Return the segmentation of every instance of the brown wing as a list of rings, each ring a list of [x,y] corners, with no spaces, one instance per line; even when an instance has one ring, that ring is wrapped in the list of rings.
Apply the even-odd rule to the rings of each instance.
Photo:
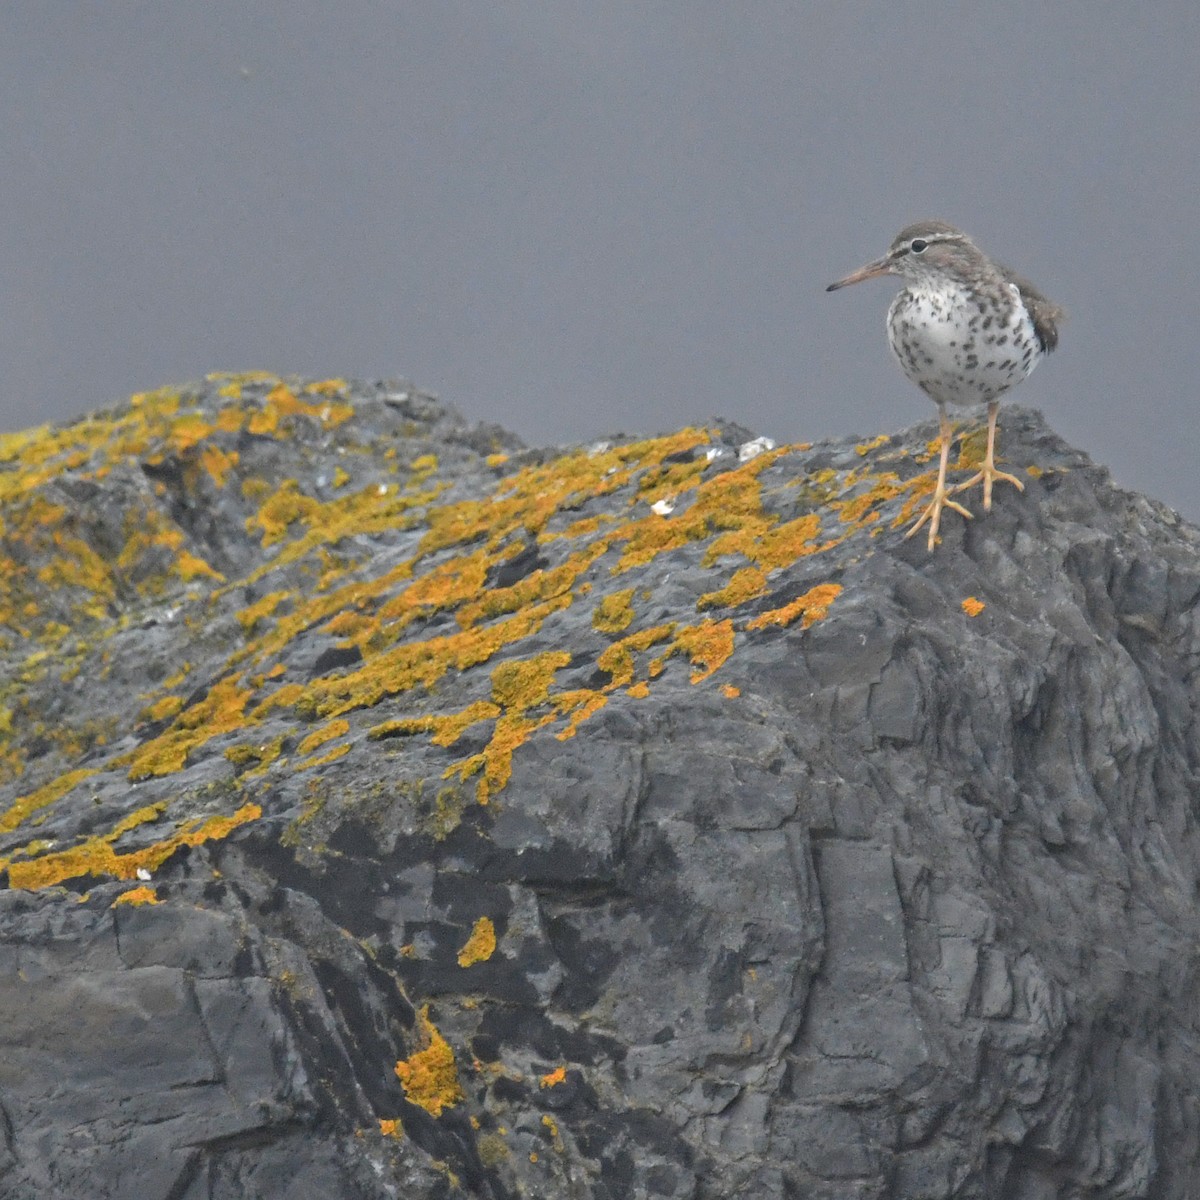
[[[1030,314],[1038,340],[1043,352],[1048,353],[1056,348],[1058,341],[1058,325],[1066,319],[1065,309],[1051,301],[1034,286],[1031,282],[1010,269],[1002,266],[1001,270],[1008,281],[1016,286],[1026,307]]]

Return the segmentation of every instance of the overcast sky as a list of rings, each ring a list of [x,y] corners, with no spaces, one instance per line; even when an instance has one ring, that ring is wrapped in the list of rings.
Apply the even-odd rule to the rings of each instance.
[[[0,23],[0,424],[12,429],[114,403],[129,393],[226,369],[412,379],[476,418],[498,421],[534,444],[665,430],[720,414],[782,441],[897,430],[934,412],[891,360],[883,330],[890,280],[827,295],[823,285],[881,253],[900,226],[924,216],[952,220],[1070,310],[1060,349],[1011,398],[1041,408],[1066,438],[1111,467],[1116,478],[1200,518],[1198,394],[1200,363],[1200,4],[1193,0],[971,3],[561,0],[207,0],[203,1],[5,4]]]

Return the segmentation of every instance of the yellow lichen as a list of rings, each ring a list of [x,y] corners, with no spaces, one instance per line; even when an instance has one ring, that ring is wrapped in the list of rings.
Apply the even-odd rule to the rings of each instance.
[[[886,434],[881,434],[866,442],[856,445],[856,453],[860,456],[865,456],[874,450],[886,444],[890,441],[890,435]]]
[[[327,396],[344,394],[349,386],[345,380],[340,378],[332,378],[318,381],[307,384],[304,389],[307,393]]]
[[[140,886],[128,890],[119,895],[112,903],[111,908],[124,904],[137,906],[146,905],[155,905],[161,903],[154,889],[147,886]]]
[[[395,1064],[395,1072],[401,1083],[408,1101],[422,1108],[435,1118],[440,1116],[443,1110],[461,1102],[465,1097],[459,1082],[453,1051],[429,1018],[429,1005],[425,1004],[417,1015],[418,1034],[425,1047]]]
[[[284,740],[283,734],[266,743],[242,744],[225,749],[224,757],[243,773],[242,779],[246,781],[261,776],[281,756]]]
[[[602,632],[615,633],[623,631],[632,623],[635,614],[631,604],[635,589],[628,588],[601,598],[593,611],[592,620],[593,627]]]
[[[310,754],[319,747],[332,740],[345,736],[349,731],[349,722],[343,719],[332,721],[308,734],[297,746],[297,753],[303,756]]]
[[[332,748],[323,755],[307,758],[296,764],[296,770],[305,770],[329,764],[343,757],[350,752],[351,747],[349,743],[343,743]]]
[[[558,740],[565,741],[574,737],[581,724],[587,720],[607,704],[607,696],[600,692],[588,689],[578,689],[565,693],[561,693],[553,698],[556,709],[563,714],[569,714],[569,719],[565,728],[555,736]]]
[[[97,774],[97,768],[81,768],[64,773],[33,792],[17,798],[5,813],[0,818],[0,833],[7,833],[14,830],[33,814],[54,803],[72,790],[80,783]]]
[[[275,591],[266,594],[254,603],[238,611],[236,615],[238,621],[247,635],[252,634],[260,622],[271,616],[279,606],[290,599],[290,593],[283,591]]]
[[[772,573],[827,549],[878,518],[881,506],[904,491],[914,503],[925,478],[903,484],[866,470],[814,472],[797,482],[801,515],[785,520],[766,505],[766,473],[792,449],[775,449],[731,470],[707,454],[708,432],[686,429],[675,435],[516,465],[496,455],[490,493],[442,505],[435,455],[389,446],[395,478],[348,492],[350,472],[338,466],[329,485],[245,476],[237,482],[251,514],[247,527],[270,551],[254,569],[215,595],[258,594],[268,576],[288,581],[236,613],[245,638],[190,702],[177,694],[183,675],[146,697],[142,719],[171,724],[137,748],[99,764],[100,771],[124,765],[134,780],[178,772],[212,739],[232,732],[240,741],[223,752],[240,776],[312,769],[364,746],[348,740],[345,715],[392,698],[400,710],[369,729],[371,739],[421,734],[448,751],[447,778],[474,779],[481,802],[507,785],[515,750],[542,729],[568,740],[619,691],[644,698],[672,655],[687,655],[697,683],[718,670],[735,648],[731,621],[659,626],[627,635],[635,620],[634,597],[651,606],[657,585],[651,578],[599,600],[591,619],[600,633],[622,636],[596,658],[610,680],[597,688],[557,680],[571,659],[564,651],[521,658],[521,648],[555,615],[585,597],[604,573],[634,571],[675,548],[690,547],[714,578],[699,607],[737,606],[766,593]],[[0,563],[0,618],[21,613],[13,628],[36,621],[42,646],[57,656],[84,616],[107,620],[131,578],[143,595],[158,597],[179,582],[220,582],[218,572],[187,549],[188,539],[153,498],[126,512],[125,541],[114,559],[99,552],[66,506],[39,496],[36,489],[64,469],[101,472],[130,459],[181,463],[185,487],[227,486],[250,437],[290,437],[349,418],[342,380],[304,385],[261,375],[220,377],[225,402],[215,413],[170,390],[138,397],[127,418],[0,438],[0,460],[14,468],[0,476],[6,538],[24,537],[56,595],[56,612],[39,615],[43,593],[23,589],[20,564]],[[312,629],[359,653],[309,683],[282,683],[292,642]],[[412,555],[374,571],[360,540],[412,527]],[[832,597],[818,591],[755,619],[747,628],[819,619]],[[503,587],[488,582],[533,545],[557,542],[558,562],[538,566]],[[468,693],[459,712],[440,713],[429,694],[450,677]],[[491,698],[471,700],[469,671],[508,655],[491,670]],[[580,518],[577,510],[622,489],[631,497],[629,506]],[[465,731],[490,721],[484,749],[452,757]],[[647,512],[645,506],[670,495],[676,507],[667,517]],[[254,725],[274,721],[271,740],[255,739]],[[274,572],[297,562],[303,582]],[[281,746],[296,741],[298,753],[285,760]],[[53,568],[44,563],[45,547],[54,546]],[[347,453],[363,450],[350,437]]]
[[[522,640],[538,630],[549,614],[570,604],[570,597],[560,597],[555,600],[533,605],[505,620],[486,626],[399,645],[368,660],[359,669],[337,677],[316,679],[306,689],[303,705],[321,715],[336,716],[357,708],[370,707],[385,697],[417,688],[432,688],[450,669],[463,670],[487,661],[506,645]]]
[[[685,626],[678,630],[668,654],[678,650],[687,655],[695,668],[691,675],[691,683],[696,684],[709,677],[725,663],[734,651],[734,630],[730,619],[718,622],[706,621],[696,626]]]
[[[609,646],[597,659],[597,667],[610,674],[612,687],[624,686],[633,680],[635,668],[635,654],[672,637],[677,625],[673,622],[638,631]]]
[[[186,413],[171,423],[169,434],[169,444],[178,453],[185,453],[211,434],[213,427],[197,413]]]
[[[471,934],[457,955],[458,966],[465,968],[488,959],[495,953],[497,943],[493,922],[488,917],[481,917],[476,920]]]
[[[235,450],[226,451],[216,444],[210,444],[202,451],[200,460],[202,465],[212,479],[216,487],[220,488],[224,486],[226,475],[239,463],[239,453]]]
[[[240,675],[235,674],[214,684],[205,696],[180,712],[168,729],[135,750],[113,760],[113,765],[129,767],[129,778],[134,781],[177,771],[184,765],[190,752],[215,737],[243,726],[245,706],[253,693],[251,689],[240,685]]]
[[[141,711],[140,715],[143,720],[154,722],[170,719],[177,715],[185,703],[185,698],[175,695],[165,695]]]
[[[498,665],[491,674],[493,702],[514,713],[522,712],[530,707],[545,702],[556,672],[569,664],[571,655],[561,651],[549,651],[529,659],[508,661]]]
[[[735,607],[764,594],[767,589],[767,581],[765,573],[758,567],[749,567],[737,570],[724,588],[701,595],[697,602],[697,608],[702,610],[713,607]]]
[[[194,579],[204,577],[212,579],[217,582],[224,582],[224,576],[199,557],[186,550],[180,550],[176,559],[175,568],[179,575],[187,583]]]
[[[120,854],[113,850],[111,843],[125,830],[119,825],[105,836],[88,841],[64,851],[45,854],[27,861],[8,861],[0,864],[8,867],[9,887],[31,890],[42,888],[74,877],[109,875],[122,879],[134,878],[139,868],[154,871],[182,846],[197,846],[211,840],[223,839],[241,825],[258,818],[263,814],[259,805],[251,803],[245,805],[229,817],[214,816],[202,821],[188,822],[180,832],[141,850]]]
[[[798,618],[802,618],[802,628],[807,628],[825,616],[829,607],[843,589],[840,584],[823,584],[816,586],[788,604],[776,609],[768,610],[748,622],[747,629],[755,630],[773,626],[788,626]]]
[[[392,719],[373,726],[368,731],[368,738],[376,740],[424,732],[432,733],[431,741],[438,746],[450,746],[457,742],[466,729],[480,722],[498,717],[502,711],[500,706],[487,701],[477,701],[458,713],[425,715],[420,717]]]

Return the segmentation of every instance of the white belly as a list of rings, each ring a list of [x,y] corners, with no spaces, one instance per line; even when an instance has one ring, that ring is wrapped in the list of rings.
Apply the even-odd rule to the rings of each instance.
[[[889,309],[887,325],[890,345],[905,374],[939,404],[968,405],[991,401],[1028,376],[1041,356],[1041,350],[1031,321],[1014,288],[1015,305],[993,305],[983,310],[966,291],[925,290],[914,284],[898,295]]]

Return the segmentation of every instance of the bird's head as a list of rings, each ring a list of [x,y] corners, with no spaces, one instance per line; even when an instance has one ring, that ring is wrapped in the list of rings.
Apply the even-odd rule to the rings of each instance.
[[[885,255],[829,285],[826,290],[831,291],[878,276],[893,274],[919,283],[948,275],[967,276],[983,257],[968,235],[942,221],[921,221],[908,226],[898,234]]]

